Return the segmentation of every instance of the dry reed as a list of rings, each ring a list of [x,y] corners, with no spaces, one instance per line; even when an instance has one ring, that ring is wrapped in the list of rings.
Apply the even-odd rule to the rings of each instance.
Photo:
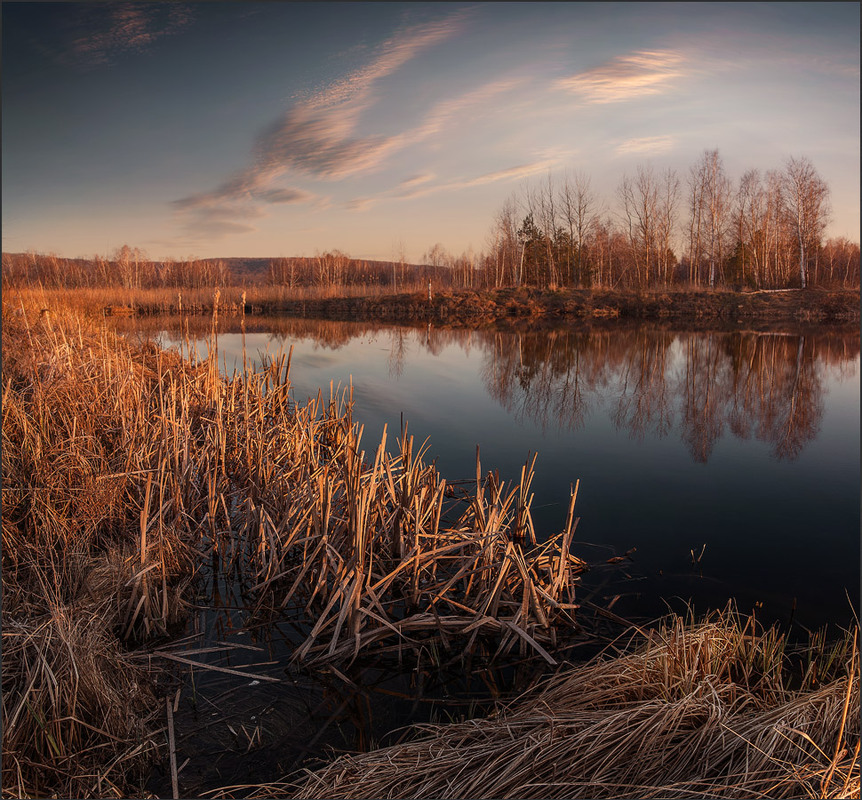
[[[794,677],[783,638],[775,630],[761,631],[754,623],[727,612],[696,627],[674,618],[639,641],[641,646],[579,666],[566,666],[544,683],[488,719],[444,725],[417,725],[415,739],[365,754],[343,756],[293,782],[220,789],[220,795],[310,798],[394,798],[771,797],[859,797],[859,674],[858,629],[830,648],[815,640]]]
[[[54,607],[47,613],[29,620],[13,619],[3,620],[3,795],[7,797],[65,796],[70,797],[125,797],[129,784],[143,779],[157,747],[158,708],[148,674],[130,661],[98,610],[83,611],[75,607]]]
[[[217,317],[213,314],[210,356],[198,363],[148,344],[136,346],[99,324],[70,313],[38,314],[33,306],[10,306],[3,297],[3,626],[27,642],[3,652],[4,712],[15,715],[15,725],[4,729],[4,744],[20,756],[4,762],[4,793],[68,792],[80,777],[69,770],[80,735],[62,728],[81,688],[74,645],[57,673],[33,682],[28,659],[14,654],[36,649],[46,664],[58,642],[88,641],[98,617],[101,660],[87,663],[104,681],[122,673],[120,648],[168,636],[185,614],[184,590],[204,563],[212,563],[238,580],[258,615],[287,614],[302,632],[294,657],[308,664],[348,664],[360,654],[437,652],[453,648],[459,657],[480,641],[502,654],[516,648],[556,663],[550,651],[562,637],[575,632],[575,587],[584,563],[569,553],[575,527],[573,490],[568,518],[561,532],[540,544],[532,527],[530,485],[535,458],[527,462],[516,485],[505,484],[493,473],[483,474],[477,453],[475,481],[469,489],[449,486],[404,430],[394,453],[388,452],[386,431],[368,459],[361,447],[362,429],[353,422],[351,392],[333,387],[300,407],[290,397],[289,354],[272,360],[259,371],[223,378],[218,370]],[[90,722],[107,743],[141,754],[137,741]],[[46,728],[66,741],[46,748]],[[56,626],[61,619],[63,635],[30,635]]]
[[[185,476],[169,471],[166,449],[173,441],[163,434],[171,373],[182,377],[190,409],[202,402],[192,391],[206,376],[170,356],[147,350],[136,353],[116,337],[63,315],[14,315],[3,307],[3,527],[3,793],[7,796],[124,796],[130,780],[138,780],[156,745],[151,680],[129,661],[122,644],[167,634],[184,616],[183,588],[192,575],[194,535],[185,513],[195,508],[195,493]]]
[[[517,650],[555,663],[564,640],[577,631],[575,589],[584,563],[571,554],[576,488],[561,532],[540,541],[530,516],[534,459],[528,459],[517,482],[508,485],[476,463],[476,479],[452,486],[441,477],[405,428],[391,453],[386,432],[365,457],[361,427],[353,423],[351,389],[331,388],[302,406],[291,399],[290,354],[272,359],[257,372],[221,378],[215,338],[206,361],[192,362],[148,344],[136,348],[107,329],[62,313],[41,315],[4,304],[3,315],[3,784],[4,796],[126,793],[155,747],[164,747],[151,682],[131,667],[124,647],[166,637],[183,618],[185,588],[205,562],[232,576],[259,617],[286,614],[299,630],[294,657],[306,664],[340,668],[365,655],[413,653],[462,659],[480,642],[493,655]],[[673,622],[635,653],[562,672],[492,720],[421,729],[428,735],[393,749],[339,760],[296,786],[257,787],[256,792],[295,790],[299,796],[479,797],[654,796],[858,796],[858,655],[849,638],[830,658],[813,656],[797,688],[786,686],[783,641],[730,617],[691,630]]]

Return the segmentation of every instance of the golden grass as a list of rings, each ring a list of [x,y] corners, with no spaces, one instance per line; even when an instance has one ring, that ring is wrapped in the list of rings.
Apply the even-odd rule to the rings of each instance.
[[[22,286],[4,289],[4,305],[11,310],[23,308],[28,314],[46,309],[57,315],[69,311],[96,317],[107,315],[123,316],[128,313],[170,315],[175,314],[212,314],[215,287],[201,288],[150,288],[132,289],[119,286],[69,289],[47,288],[40,286]],[[330,298],[381,297],[396,293],[390,285],[298,286],[293,288],[278,285],[253,284],[246,286],[232,286],[220,287],[219,313],[230,316],[241,316],[244,308],[251,312],[259,313],[262,308],[272,308],[289,301],[311,301]],[[398,286],[398,293],[427,292],[427,284],[420,281]]]
[[[638,645],[579,666],[567,665],[555,675],[490,718],[451,724],[417,726],[412,740],[365,754],[341,756],[322,768],[293,780],[268,785],[221,788],[220,796],[320,798],[570,798],[578,797],[657,798],[725,797],[730,798],[859,797],[859,671],[858,630],[848,634],[827,652],[817,640],[808,651],[807,670],[794,678],[782,637],[774,630],[760,631],[752,619],[742,619],[728,611],[694,627],[677,618],[668,620]]]
[[[167,448],[174,442],[163,434],[166,393],[175,385],[165,378],[172,372],[183,377],[187,409],[200,407],[206,376],[150,349],[139,353],[107,333],[70,318],[11,316],[4,307],[2,468],[3,472],[3,793],[7,796],[124,796],[129,780],[137,780],[156,747],[152,679],[130,663],[123,645],[167,634],[184,615],[183,587],[193,574],[193,531],[185,515],[197,502],[192,484],[167,468]]]

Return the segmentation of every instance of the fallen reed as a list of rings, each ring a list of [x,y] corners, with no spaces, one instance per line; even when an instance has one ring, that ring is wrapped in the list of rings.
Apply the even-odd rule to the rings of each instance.
[[[728,610],[696,626],[675,617],[622,649],[579,666],[567,665],[538,687],[489,718],[452,724],[416,726],[412,740],[365,754],[345,755],[292,781],[259,786],[225,787],[219,796],[319,798],[569,798],[812,797],[859,798],[859,667],[858,628],[828,648],[822,635],[799,654],[788,651],[784,637]]]

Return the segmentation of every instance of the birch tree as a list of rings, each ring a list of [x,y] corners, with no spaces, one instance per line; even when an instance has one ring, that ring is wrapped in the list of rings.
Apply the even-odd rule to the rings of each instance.
[[[629,239],[632,257],[635,267],[637,285],[642,286],[648,284],[657,271],[656,266],[657,261],[656,256],[657,227],[659,212],[659,194],[658,183],[651,167],[639,166],[634,179],[624,175],[618,189],[618,194],[622,202],[623,217]]]
[[[798,246],[799,260],[799,273],[802,289],[807,287],[808,257],[820,244],[829,217],[829,189],[809,159],[803,156],[799,158],[791,157],[786,161],[782,177],[782,183],[784,206]]]
[[[656,214],[656,242],[658,253],[658,268],[660,281],[666,285],[671,282],[671,270],[674,265],[671,263],[672,253],[671,247],[677,223],[677,208],[679,195],[680,183],[678,176],[672,168],[668,168],[662,175],[661,183],[658,192]]]
[[[567,262],[570,279],[579,286],[591,286],[593,281],[591,258],[588,245],[588,241],[597,223],[599,210],[598,198],[591,188],[591,180],[585,172],[578,171],[572,177],[566,176],[561,189],[559,203],[563,220],[565,222],[571,245],[569,259],[574,254],[574,264]]]

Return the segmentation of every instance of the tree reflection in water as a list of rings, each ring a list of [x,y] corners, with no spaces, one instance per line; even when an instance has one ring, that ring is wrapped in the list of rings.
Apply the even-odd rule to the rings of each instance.
[[[787,333],[757,332],[682,332],[652,327],[618,327],[600,330],[568,328],[516,332],[487,330],[471,331],[426,327],[415,329],[373,323],[287,318],[259,318],[248,321],[248,331],[266,331],[272,340],[284,346],[297,339],[314,339],[315,346],[338,351],[356,339],[383,333],[389,340],[389,378],[399,379],[412,352],[421,350],[441,358],[446,347],[456,346],[468,355],[473,349],[481,353],[480,375],[486,390],[516,421],[536,424],[544,430],[576,431],[583,428],[588,415],[606,407],[614,426],[636,439],[667,437],[676,425],[694,461],[706,463],[726,429],[739,439],[755,439],[771,444],[773,457],[792,461],[817,434],[824,412],[824,383],[828,370],[842,378],[854,369],[861,348],[858,331],[829,330]],[[183,336],[183,326],[162,318],[158,328]],[[208,333],[207,320],[194,320],[199,337]],[[140,320],[126,322],[140,332]]]
[[[675,333],[663,330],[641,328],[596,332],[546,331],[486,334],[482,376],[489,394],[517,419],[533,421],[545,429],[553,425],[563,430],[579,430],[590,411],[610,399],[613,424],[635,438],[667,436],[673,430],[675,413],[679,415],[680,434],[695,462],[705,463],[727,427],[739,439],[755,438],[770,444],[775,458],[794,459],[818,432],[823,413],[824,369],[828,366],[845,364],[859,355],[859,339],[854,333],[790,334],[743,332]]]

